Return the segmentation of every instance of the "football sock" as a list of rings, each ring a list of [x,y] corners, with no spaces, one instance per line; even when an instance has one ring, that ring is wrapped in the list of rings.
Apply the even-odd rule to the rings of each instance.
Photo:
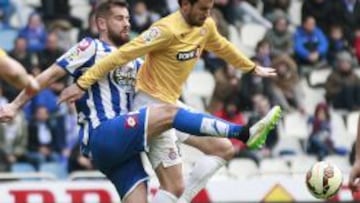
[[[210,179],[221,167],[225,165],[226,161],[220,157],[216,156],[209,155],[205,155],[195,162],[194,166],[191,171],[188,178],[187,178],[184,192],[180,198],[179,197],[179,202],[183,203],[187,202],[188,203],[205,187],[207,183]]]
[[[152,203],[177,203],[178,199],[176,196],[171,193],[161,189],[159,189],[153,198],[151,202]]]
[[[197,112],[193,112],[186,110],[180,107],[175,117],[173,123],[173,127],[180,131],[199,136],[206,135],[222,137],[235,138],[239,139],[244,142],[248,141],[249,135],[249,128],[229,122],[223,120],[207,114]]]

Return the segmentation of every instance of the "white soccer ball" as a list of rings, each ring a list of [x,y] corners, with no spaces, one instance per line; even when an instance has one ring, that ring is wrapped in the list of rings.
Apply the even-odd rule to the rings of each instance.
[[[319,199],[328,199],[334,196],[339,190],[342,184],[343,180],[342,172],[336,165],[329,162],[322,161],[314,164],[309,170],[306,175],[306,184],[308,189],[313,196]]]

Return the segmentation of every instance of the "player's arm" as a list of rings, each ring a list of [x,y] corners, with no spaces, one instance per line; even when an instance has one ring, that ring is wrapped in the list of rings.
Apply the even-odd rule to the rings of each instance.
[[[255,63],[253,62],[247,57],[243,54],[231,43],[220,34],[217,30],[215,23],[212,19],[210,19],[209,28],[209,32],[207,42],[205,46],[205,49],[214,53],[228,62],[234,66],[242,69],[243,71],[248,72],[254,69],[255,67]]]
[[[150,52],[160,50],[166,48],[171,42],[173,35],[168,28],[164,25],[157,25],[153,26],[131,41],[120,47],[120,48],[101,60],[93,66],[83,75],[76,81],[79,87],[84,90],[89,88],[93,84],[97,81],[104,77],[107,73],[114,69],[123,65],[130,61],[142,56]]]
[[[7,82],[18,89],[21,89],[25,87],[29,84],[31,80],[31,76],[28,75],[24,67],[18,62],[12,58],[6,55],[4,51],[0,49],[0,67],[1,77]]]
[[[22,90],[18,96],[11,102],[14,106],[13,107],[17,110],[19,109],[27,102],[39,92],[45,88],[49,87],[52,84],[66,75],[66,71],[55,63],[48,68],[37,76],[36,79],[39,85],[39,89],[33,91],[29,91],[26,89]]]
[[[276,76],[275,70],[271,68],[265,68],[258,66],[242,53],[231,43],[226,39],[218,32],[214,21],[210,18],[208,29],[209,29],[209,32],[206,45],[205,44],[205,49],[209,51],[214,53],[222,58],[227,62],[231,64],[235,67],[240,69],[245,72],[253,72],[259,76],[265,77],[272,76]]]
[[[20,108],[39,92],[43,89],[48,87],[63,77],[68,73],[75,77],[81,73],[80,67],[87,62],[92,59],[95,54],[96,46],[92,39],[86,38],[79,43],[73,47],[62,56],[53,64],[48,68],[37,76],[36,79],[39,85],[38,89],[34,91],[28,91],[28,89],[24,89],[10,104],[0,109],[0,121],[7,121],[11,120]]]

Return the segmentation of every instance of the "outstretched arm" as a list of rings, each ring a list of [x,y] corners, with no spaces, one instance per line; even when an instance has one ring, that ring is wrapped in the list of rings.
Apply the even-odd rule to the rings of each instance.
[[[150,52],[163,49],[167,47],[167,45],[171,43],[173,36],[172,34],[165,25],[155,25],[150,28],[144,32],[136,38],[122,46],[120,48],[101,60],[93,66],[83,75],[77,80],[77,83],[80,88],[84,90],[88,89],[91,85],[105,76],[109,72],[114,69],[123,65],[130,61],[142,56]]]
[[[68,73],[74,77],[77,77],[81,72],[83,65],[92,61],[96,52],[96,44],[93,39],[89,38],[85,38],[75,45],[65,53],[52,65],[43,72],[37,76],[36,80],[39,86],[36,90],[30,92],[28,88],[22,91],[15,99],[15,100],[6,106],[0,109],[0,121],[5,122],[11,120],[17,112],[21,107],[41,90],[49,86]]]
[[[30,91],[29,92],[27,88],[21,91],[21,93],[10,103],[0,108],[0,121],[3,122],[7,122],[13,119],[21,107],[33,97],[40,91],[45,88],[49,86],[56,81],[61,78],[66,74],[65,70],[58,66],[59,65],[54,64],[36,77],[36,81],[38,82],[40,88]]]
[[[274,69],[269,67],[262,67],[257,65],[242,53],[230,42],[218,33],[214,20],[210,19],[209,28],[209,32],[208,39],[206,44],[205,49],[214,53],[222,58],[229,63],[245,72],[251,72],[259,76],[263,77],[267,77],[276,76],[276,73]]]
[[[35,86],[31,88],[36,88],[36,84],[33,83],[34,81],[32,76],[28,75],[24,67],[18,62],[12,58],[8,56],[0,49],[0,70],[2,79],[3,79],[10,84],[18,89],[20,89],[24,88],[29,85],[30,86]]]

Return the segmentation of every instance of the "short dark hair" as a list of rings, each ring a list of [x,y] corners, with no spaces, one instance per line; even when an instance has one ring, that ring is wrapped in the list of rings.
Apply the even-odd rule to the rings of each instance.
[[[302,15],[301,22],[303,25],[308,19],[313,18],[315,21],[316,23],[316,20],[314,16],[310,15],[304,15],[303,17]]]
[[[189,0],[187,1],[191,3],[189,4],[193,4],[192,5],[198,1],[199,0]],[[178,3],[181,8],[182,2],[184,0],[178,0]]]
[[[128,3],[126,1],[122,0],[106,0],[108,1],[104,1],[97,5],[95,9],[95,18],[101,17],[105,17],[105,16],[109,15],[111,8],[116,6],[126,8],[128,9]]]

